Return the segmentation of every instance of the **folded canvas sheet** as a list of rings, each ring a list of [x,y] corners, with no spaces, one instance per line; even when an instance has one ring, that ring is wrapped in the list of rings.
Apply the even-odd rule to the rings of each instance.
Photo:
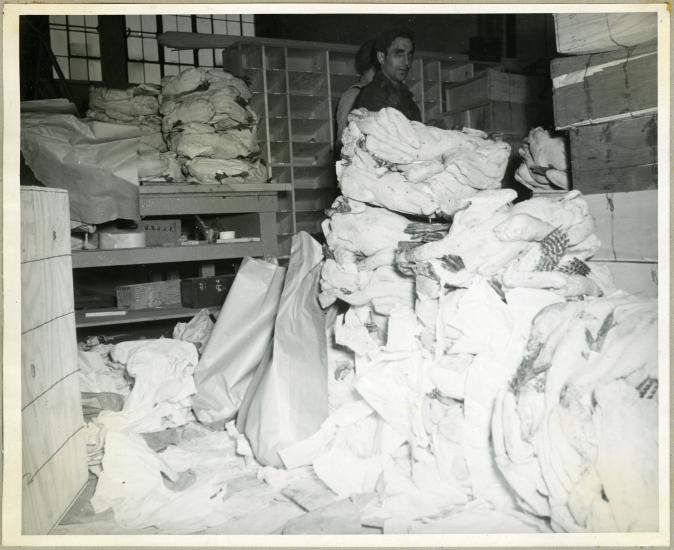
[[[90,224],[99,224],[118,219],[139,220],[138,159],[137,152],[142,131],[136,126],[104,123],[95,121],[85,122],[71,115],[39,113],[23,113],[21,125],[21,150],[26,162],[40,181],[46,186],[66,189],[69,193],[71,219]]]
[[[328,415],[326,323],[334,324],[334,313],[322,311],[317,299],[322,259],[322,247],[304,231],[294,236],[290,261],[275,326],[273,347],[267,359],[262,361],[241,406],[237,426],[248,438],[258,461],[266,465],[281,466],[279,451],[314,434]]]
[[[193,407],[200,421],[209,422],[231,419],[237,412],[246,391],[273,335],[275,317],[277,312],[285,275],[285,268],[257,259],[245,258],[240,267],[196,368],[194,376],[197,392],[193,399]]]

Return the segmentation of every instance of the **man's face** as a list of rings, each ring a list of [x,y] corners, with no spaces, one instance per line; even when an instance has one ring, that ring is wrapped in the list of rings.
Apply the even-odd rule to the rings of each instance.
[[[411,66],[414,49],[412,41],[408,38],[402,37],[396,37],[390,45],[386,53],[378,52],[378,57],[384,73],[391,79],[398,82],[403,82],[406,78]]]

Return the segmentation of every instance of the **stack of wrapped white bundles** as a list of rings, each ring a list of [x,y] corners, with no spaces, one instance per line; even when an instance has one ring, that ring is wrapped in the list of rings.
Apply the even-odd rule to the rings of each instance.
[[[549,132],[540,127],[536,127],[531,130],[518,151],[523,161],[516,171],[514,178],[519,182],[535,192],[556,191],[564,191],[569,189],[569,169],[566,144],[563,136],[551,136]]]
[[[126,89],[113,89],[102,87],[90,87],[88,117],[98,121],[111,123],[138,126],[141,136],[138,148],[138,176],[140,181],[185,181],[174,153],[169,152],[161,130],[161,116],[159,112],[159,103],[160,87],[149,84],[142,84]]]
[[[392,108],[375,113],[360,110],[352,114],[337,170],[343,196],[338,198],[323,225],[329,252],[322,273],[320,301],[325,307],[338,299],[350,306],[336,321],[329,376],[330,414],[317,434],[278,452],[287,468],[309,465],[336,494],[375,493],[361,517],[362,524],[381,527],[384,533],[518,532],[648,530],[657,524],[657,412],[656,304],[625,295],[614,286],[607,272],[584,263],[599,246],[587,205],[580,192],[570,192],[560,198],[539,197],[513,205],[515,191],[498,188],[508,160],[508,144],[494,142],[473,131],[445,131],[409,121]],[[451,218],[451,225],[407,217],[402,214]]]
[[[190,68],[174,76],[166,77],[162,80],[162,93],[160,99],[160,111],[163,116],[162,129],[170,150],[178,157],[184,173],[197,182],[207,184],[217,184],[228,178],[237,178],[245,182],[261,182],[267,179],[266,169],[259,157],[259,147],[257,141],[257,117],[247,104],[252,95],[246,83],[227,72],[219,69]]]

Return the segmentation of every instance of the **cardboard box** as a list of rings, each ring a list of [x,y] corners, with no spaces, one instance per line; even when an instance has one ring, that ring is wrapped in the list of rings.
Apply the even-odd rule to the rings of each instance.
[[[139,309],[156,308],[166,306],[173,306],[180,305],[181,301],[180,282],[179,278],[173,280],[122,286],[116,287],[117,301],[118,308],[134,310]]]
[[[181,233],[181,219],[145,219],[140,223],[145,231],[146,242],[146,246],[160,246],[166,244],[176,244],[179,242]]]
[[[220,275],[212,277],[190,278],[183,279],[180,284],[181,302],[184,307],[196,308],[221,306],[224,302],[235,277],[234,275]]]

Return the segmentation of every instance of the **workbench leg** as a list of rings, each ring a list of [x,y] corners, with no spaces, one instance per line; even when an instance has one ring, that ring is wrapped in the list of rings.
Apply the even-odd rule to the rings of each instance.
[[[211,277],[215,276],[215,263],[199,263],[199,277]]]
[[[260,220],[260,235],[265,255],[278,256],[278,248],[276,216],[276,212],[262,212],[259,214]]]

